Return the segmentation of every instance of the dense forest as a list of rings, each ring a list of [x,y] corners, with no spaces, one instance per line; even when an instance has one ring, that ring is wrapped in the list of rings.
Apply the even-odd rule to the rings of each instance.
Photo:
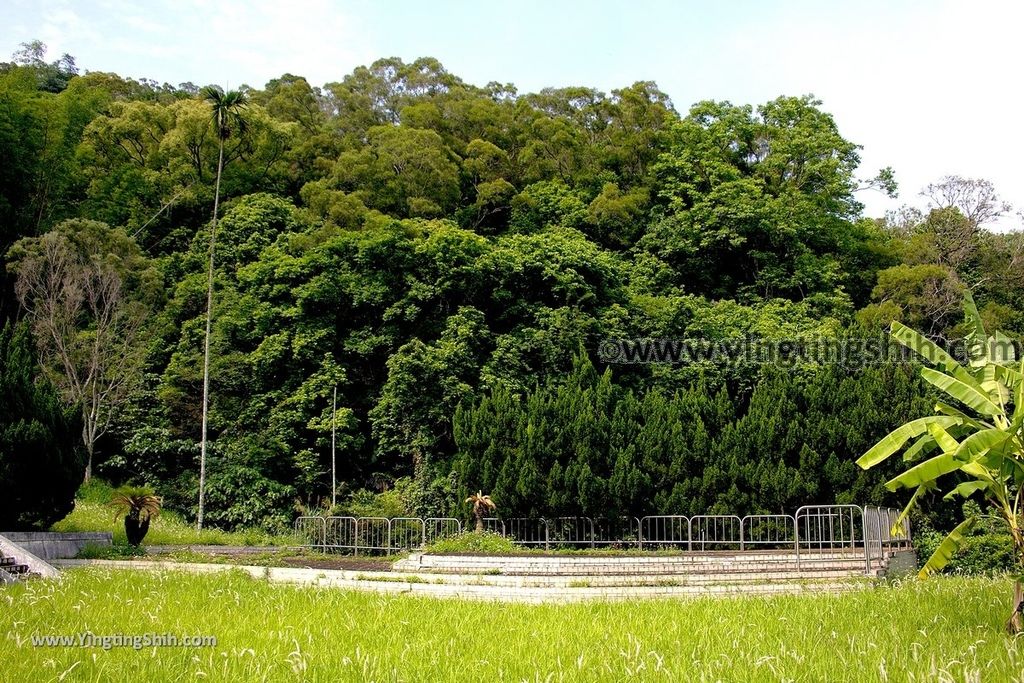
[[[85,72],[68,55],[51,62],[39,42],[26,44],[0,71],[0,325],[5,325],[0,396],[8,422],[41,405],[38,425],[79,434],[77,459],[58,447],[60,461],[110,480],[151,484],[173,509],[195,517],[198,492],[207,293],[215,200],[219,198],[213,280],[205,520],[214,526],[286,527],[300,510],[322,510],[330,504],[332,427],[340,486],[338,508],[400,514],[463,514],[466,491],[490,491],[502,515],[789,511],[810,502],[899,503],[880,484],[901,466],[862,473],[853,460],[890,429],[930,410],[933,398],[906,361],[855,366],[808,361],[785,368],[750,362],[615,364],[597,352],[608,339],[807,341],[879,337],[894,319],[950,343],[960,335],[962,293],[970,287],[988,325],[1018,339],[1024,331],[1024,240],[1021,232],[987,229],[1010,212],[987,181],[939,175],[927,189],[909,188],[907,209],[884,217],[866,218],[858,196],[898,189],[891,169],[860,170],[858,149],[813,96],[786,96],[755,106],[703,100],[682,111],[650,81],[603,93],[583,86],[519,93],[512,84],[470,85],[432,59],[383,59],[319,88],[292,74],[233,93]],[[0,447],[11,462],[62,440],[0,425]],[[232,102],[215,126],[210,100]],[[37,369],[36,397],[27,403],[27,377]]]

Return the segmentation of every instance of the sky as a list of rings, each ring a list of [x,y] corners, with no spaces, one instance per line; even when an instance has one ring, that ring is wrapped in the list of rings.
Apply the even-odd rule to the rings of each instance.
[[[919,190],[946,175],[986,178],[1018,209],[1024,208],[1024,139],[1019,126],[1024,105],[1020,76],[1024,63],[1024,3],[1008,0],[726,1],[485,1],[201,0],[80,0],[5,0],[0,31],[0,60],[35,38],[47,43],[50,62],[69,52],[81,68],[173,83],[261,86],[285,72],[305,76],[314,86],[341,80],[356,67],[383,57],[437,57],[451,73],[479,86],[491,81],[515,84],[522,93],[550,86],[586,85],[606,91],[642,80],[654,80],[683,114],[694,102],[710,99],[757,105],[783,95],[815,94],[834,117],[844,137],[862,146],[860,176],[868,178],[885,166],[893,166],[901,191],[897,201],[868,190],[857,195],[874,217],[903,204],[924,206]],[[995,227],[1014,227],[1022,221],[1016,217]]]

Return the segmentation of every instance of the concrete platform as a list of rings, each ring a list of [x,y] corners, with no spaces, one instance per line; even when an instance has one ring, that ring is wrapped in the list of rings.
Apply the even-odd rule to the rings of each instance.
[[[61,560],[54,562],[61,568],[91,566],[111,569],[205,573],[240,570],[256,578],[276,582],[318,587],[418,595],[440,598],[454,598],[533,603],[603,600],[694,598],[712,596],[766,595],[836,592],[859,589],[872,583],[861,573],[833,569],[817,575],[794,576],[791,572],[779,574],[754,571],[727,576],[707,574],[689,576],[650,574],[621,574],[586,577],[563,575],[524,575],[432,573],[428,571],[407,572],[371,572],[156,561]]]

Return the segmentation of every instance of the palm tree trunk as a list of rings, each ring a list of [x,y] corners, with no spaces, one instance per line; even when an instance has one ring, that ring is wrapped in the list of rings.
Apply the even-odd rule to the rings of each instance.
[[[476,518],[476,522],[475,531],[478,533],[482,533],[484,530],[483,516],[477,513]]]
[[[209,390],[210,345],[213,298],[215,241],[219,204],[219,191],[223,164],[224,142],[222,138],[220,141],[214,204],[209,252],[207,305],[204,347],[202,426],[200,464],[199,496],[197,522],[197,529],[201,530],[203,526],[205,487]]]

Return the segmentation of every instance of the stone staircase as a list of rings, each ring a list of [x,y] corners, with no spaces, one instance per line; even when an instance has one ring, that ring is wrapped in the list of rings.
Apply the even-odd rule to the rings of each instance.
[[[153,560],[53,560],[60,567],[97,566],[114,569],[208,573],[240,570],[260,580],[323,587],[435,597],[537,603],[755,595],[759,596],[812,593],[833,593],[861,589],[902,563],[904,571],[916,567],[912,550],[887,551],[882,558],[873,558],[869,568],[861,549],[849,551],[823,552],[761,551],[660,554],[619,556],[554,555],[488,556],[414,554],[393,564],[391,571],[362,571],[308,567],[270,567],[239,564],[190,563]]]
[[[21,563],[13,556],[0,555],[0,571],[3,571],[6,576],[1,578],[6,582],[12,582],[19,579],[22,579],[39,576],[36,572],[31,572],[28,564]]]
[[[0,583],[11,583],[33,578],[50,577],[57,577],[57,571],[51,565],[9,540],[4,536],[0,535]]]
[[[497,597],[570,599],[588,597],[609,598],[728,594],[766,594],[817,591],[835,592],[863,586],[865,582],[886,576],[896,552],[866,562],[862,549],[846,551],[802,552],[799,556],[791,551],[712,552],[641,556],[475,556],[414,554],[394,564],[393,570],[410,582],[441,583],[469,592],[482,591]],[[901,558],[903,566],[914,567],[911,558]]]
[[[862,549],[794,553],[790,551],[713,551],[669,554],[631,555],[551,555],[533,554],[498,556],[413,554],[395,564],[395,571],[416,570],[443,573],[499,573],[503,575],[592,576],[627,574],[632,576],[655,573],[684,575],[750,573],[815,573],[834,572],[862,576],[871,572],[884,570],[890,557],[873,557],[869,568]]]

